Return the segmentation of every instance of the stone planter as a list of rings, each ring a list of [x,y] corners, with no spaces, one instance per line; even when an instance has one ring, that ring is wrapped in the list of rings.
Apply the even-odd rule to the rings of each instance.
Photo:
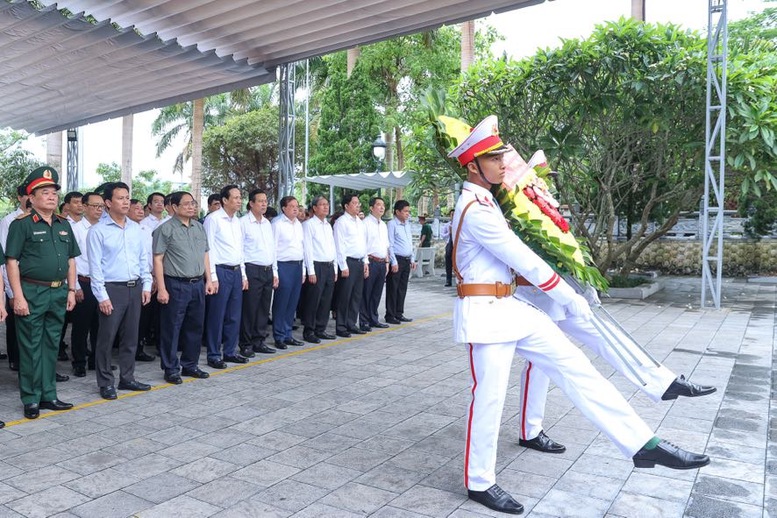
[[[634,299],[644,299],[663,289],[663,284],[657,280],[652,280],[654,281],[639,286],[628,288],[617,288],[611,287],[607,293],[611,298]]]

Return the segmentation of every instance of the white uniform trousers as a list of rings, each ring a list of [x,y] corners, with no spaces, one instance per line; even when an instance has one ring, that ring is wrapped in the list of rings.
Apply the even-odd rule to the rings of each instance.
[[[513,358],[516,351],[548,375],[565,393],[579,410],[613,441],[626,457],[631,457],[655,435],[633,410],[622,396],[593,366],[581,350],[571,343],[546,315],[537,311],[538,330],[519,340],[504,343],[468,344],[472,381],[471,385],[472,399],[469,411],[465,455],[465,484],[469,490],[483,491],[495,484],[495,469],[498,435]]]
[[[640,382],[590,321],[577,317],[570,317],[555,322],[564,333],[586,346],[609,363],[618,372],[624,376],[654,401],[658,402],[667,389],[676,378],[676,374],[662,365],[656,366],[648,357],[626,340],[622,341],[624,347],[628,347],[641,361],[641,367],[623,347],[620,351],[645,384]],[[521,390],[520,437],[525,440],[535,438],[542,431],[546,400],[550,379],[543,371],[527,360],[521,374]]]

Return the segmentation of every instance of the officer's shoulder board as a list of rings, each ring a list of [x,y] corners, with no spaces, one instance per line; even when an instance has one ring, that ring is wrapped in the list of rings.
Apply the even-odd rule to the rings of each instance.
[[[494,206],[491,200],[488,198],[484,196],[477,194],[475,194],[475,198],[477,202],[481,205],[489,207],[493,207]]]
[[[55,216],[59,219],[63,221],[67,221],[67,217],[60,214],[55,214]]]

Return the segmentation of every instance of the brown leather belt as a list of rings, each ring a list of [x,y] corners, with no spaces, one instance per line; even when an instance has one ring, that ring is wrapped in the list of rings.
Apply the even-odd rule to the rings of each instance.
[[[370,261],[380,263],[384,263],[388,262],[386,258],[376,256],[372,255],[370,255],[368,256]]]
[[[516,275],[515,278],[515,284],[518,286],[533,286],[533,284],[524,277],[522,276]]]
[[[515,283],[507,284],[499,282],[486,284],[468,283],[470,284],[457,284],[457,294],[460,299],[468,296],[493,296],[497,298],[509,297],[513,295],[515,288]]]
[[[65,280],[47,281],[43,281],[35,279],[28,278],[26,277],[22,277],[22,281],[33,284],[37,285],[44,286],[51,288],[59,288],[65,284]]]

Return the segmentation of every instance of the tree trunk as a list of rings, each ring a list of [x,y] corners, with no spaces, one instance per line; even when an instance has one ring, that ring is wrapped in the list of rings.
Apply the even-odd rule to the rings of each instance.
[[[132,163],[133,141],[133,136],[134,114],[123,116],[122,121],[122,144],[121,167],[121,181],[130,186],[130,192],[132,192]]]
[[[461,74],[465,73],[474,60],[474,45],[475,25],[474,21],[468,21],[461,24]]]
[[[46,141],[47,147],[46,158],[47,164],[57,170],[61,179],[64,172],[62,166],[63,144],[62,145],[63,137],[62,132],[47,134]]]
[[[385,160],[386,166],[388,171],[394,171],[394,132],[392,131],[387,131],[385,135],[386,135],[386,145]]]
[[[193,198],[199,204],[201,200],[202,168],[202,140],[204,128],[204,98],[193,101],[192,141],[192,158],[191,189]]]
[[[646,0],[631,0],[631,17],[636,20],[641,21],[645,21],[645,8]]]
[[[404,155],[401,136],[401,129],[398,125],[395,129],[395,142],[397,162],[397,171],[404,171]]]
[[[352,72],[356,65],[358,58],[360,54],[360,47],[357,46],[347,50],[347,78],[350,78]]]

